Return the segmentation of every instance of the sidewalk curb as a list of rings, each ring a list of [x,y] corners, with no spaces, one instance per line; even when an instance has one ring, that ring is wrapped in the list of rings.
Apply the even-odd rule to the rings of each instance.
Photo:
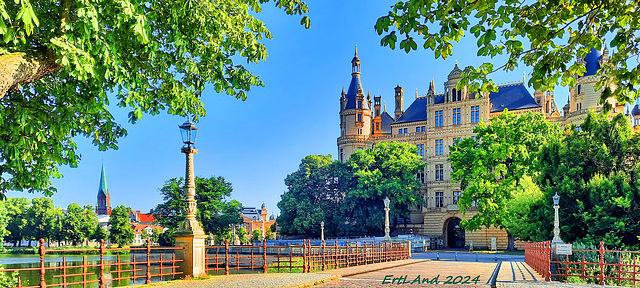
[[[342,277],[341,275],[327,275],[327,277],[323,279],[314,281],[313,283],[311,282],[303,284],[291,286],[286,287],[288,288],[300,288],[311,287],[322,283],[326,283],[330,281],[338,279]]]
[[[420,261],[418,261],[410,263],[404,263],[386,266],[385,267],[375,268],[367,270],[351,273],[349,273],[341,275],[341,277],[347,277],[362,274],[378,271],[394,268],[399,267],[410,265],[431,261],[430,259],[423,259]]]

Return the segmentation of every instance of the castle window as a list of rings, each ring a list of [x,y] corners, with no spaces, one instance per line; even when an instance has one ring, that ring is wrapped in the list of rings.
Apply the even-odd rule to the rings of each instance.
[[[460,101],[462,100],[462,90],[460,90],[457,92],[457,96],[459,102]]]
[[[441,110],[439,111],[435,111],[435,127],[438,127],[443,126],[443,111]]]
[[[460,191],[454,191],[453,194],[453,204],[458,204],[460,197],[461,199],[462,193],[461,191]]]
[[[398,134],[402,134],[403,130],[404,129],[398,129]]]
[[[443,139],[437,139],[439,140],[435,140],[435,155],[443,155]]]
[[[460,141],[461,143],[461,138],[459,137],[455,138],[453,138],[453,144],[455,145],[459,143]]]
[[[424,172],[418,172],[416,176],[419,181],[420,179],[420,183],[423,184],[425,183],[424,178]]]
[[[379,131],[380,130],[379,123],[376,123],[376,131]]]
[[[357,114],[357,122],[362,122],[362,114]]]
[[[472,123],[476,123],[479,122],[479,106],[472,106],[471,109],[471,121]]]
[[[452,102],[458,101],[457,100],[456,93],[457,89],[454,88],[452,91],[452,95],[451,99],[452,97]]]
[[[424,132],[425,132],[425,130],[426,126],[421,126],[421,131]]]
[[[444,205],[443,201],[444,199],[443,194],[445,193],[441,192],[436,192],[435,202],[435,206],[438,207],[443,207]]]
[[[461,108],[456,108],[454,109],[453,110],[453,117],[452,122],[453,120],[453,125],[457,125],[461,124]]]
[[[408,128],[404,128],[404,132],[405,134],[408,133]]]
[[[416,127],[416,132],[420,132],[420,127]]]
[[[362,101],[358,101],[358,109],[362,109]]]
[[[358,147],[357,150],[363,150],[363,147]]]
[[[416,145],[417,147],[417,155],[421,156],[424,160],[424,144],[420,144]]]
[[[435,181],[443,181],[443,170],[444,172],[443,166],[445,165],[441,164],[436,164],[435,167]]]
[[[578,85],[577,90],[577,94],[581,94],[581,85]]]

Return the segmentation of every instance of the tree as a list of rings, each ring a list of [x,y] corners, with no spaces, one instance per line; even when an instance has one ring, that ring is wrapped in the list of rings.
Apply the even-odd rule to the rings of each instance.
[[[195,119],[207,115],[200,98],[206,85],[210,84],[219,93],[225,93],[244,100],[252,86],[262,86],[263,82],[235,60],[258,62],[267,58],[266,47],[258,41],[272,36],[263,23],[254,17],[265,1],[191,1],[187,2],[147,1],[40,1],[0,1],[0,84],[0,115],[4,129],[0,133],[0,197],[10,190],[43,191],[47,197],[57,190],[51,186],[51,177],[62,177],[58,171],[59,164],[75,167],[80,159],[72,137],[82,135],[92,139],[100,150],[117,148],[117,139],[127,132],[116,122],[108,109],[109,103],[115,100],[118,106],[130,108],[129,121],[134,123],[145,113],[155,115],[163,110],[176,115],[193,115]],[[275,0],[275,5],[289,14],[306,14],[308,6],[300,0]],[[309,27],[309,19],[304,15],[301,23]]]
[[[161,230],[157,228],[153,228],[152,233],[150,236],[151,243],[160,243],[158,242],[159,240],[160,234],[162,234],[162,232]]]
[[[261,236],[261,231],[257,229],[254,229],[252,232],[252,241],[257,241],[261,240],[262,234]]]
[[[611,47],[613,52],[610,58],[596,74],[599,80],[597,88],[606,87],[601,95],[601,103],[610,96],[616,96],[621,103],[630,102],[639,97],[640,71],[637,63],[628,63],[627,59],[640,53],[640,38],[635,36],[640,28],[640,23],[632,20],[640,18],[640,5],[634,1],[606,1],[596,2],[580,0],[560,1],[471,1],[456,0],[450,1],[422,0],[397,1],[388,14],[378,19],[375,27],[379,35],[385,34],[380,43],[394,50],[399,35],[401,39],[399,47],[407,52],[417,49],[419,43],[425,49],[433,50],[436,58],[446,58],[453,54],[453,41],[457,42],[466,35],[472,34],[477,40],[477,56],[495,56],[505,54],[509,58],[500,66],[488,62],[476,67],[466,67],[458,88],[468,84],[468,80],[477,80],[469,88],[496,91],[496,86],[486,78],[489,73],[499,70],[511,71],[521,63],[534,68],[529,82],[536,89],[545,90],[559,84],[575,86],[575,75],[583,75],[586,70],[584,63],[575,63],[575,59],[583,59],[591,48]],[[617,88],[613,90],[606,85],[616,83]]]
[[[175,233],[175,229],[167,229],[159,235],[158,243],[162,246],[174,246],[175,244],[175,238],[173,238],[173,234]]]
[[[350,168],[354,179],[351,189],[347,192],[344,202],[341,206],[342,217],[347,220],[350,224],[341,225],[347,235],[353,233],[363,235],[382,235],[384,224],[384,206],[383,201],[387,196],[390,200],[390,218],[393,222],[392,230],[396,228],[398,218],[407,219],[409,215],[409,208],[424,204],[424,200],[420,195],[420,183],[416,176],[424,167],[415,145],[409,143],[389,142],[377,143],[376,148],[357,151],[351,156],[347,164]]]
[[[5,203],[7,210],[7,216],[9,217],[9,221],[6,228],[9,232],[9,235],[5,239],[10,242],[14,242],[14,248],[16,244],[21,245],[22,240],[25,238],[25,230],[27,223],[27,219],[25,218],[25,214],[28,209],[30,202],[27,198],[6,198]]]
[[[225,198],[230,197],[232,190],[231,183],[226,182],[223,177],[213,177],[207,178],[197,177],[195,178],[197,209],[197,218],[201,223],[206,234],[210,233],[217,234],[230,230],[230,224],[241,223],[240,212],[241,203],[235,200],[225,201]],[[178,227],[186,218],[184,211],[186,195],[183,178],[173,178],[165,182],[165,184],[160,190],[165,202],[157,205],[151,212],[157,220],[156,221],[162,226],[174,229]]]
[[[85,236],[83,229],[85,225],[85,220],[83,217],[83,211],[81,207],[75,203],[71,203],[67,208],[67,212],[65,216],[62,220],[62,227],[61,231],[63,236],[63,240],[72,242],[74,246],[79,242],[83,240]]]
[[[350,177],[346,174],[346,167],[342,162],[332,160],[330,155],[309,155],[302,159],[298,170],[288,175],[285,179],[285,185],[287,185],[287,191],[281,195],[281,200],[277,205],[281,212],[277,220],[280,229],[280,233],[292,235],[305,235],[315,237],[319,237],[320,222],[325,221],[327,235],[337,235],[338,220],[340,216],[338,210],[345,196],[346,182]]]
[[[536,163],[540,147],[552,139],[559,137],[559,126],[544,119],[544,115],[536,113],[515,114],[506,110],[503,113],[490,119],[488,124],[482,121],[474,129],[475,139],[467,138],[452,147],[449,159],[452,169],[452,181],[459,181],[463,194],[458,203],[461,212],[465,213],[470,207],[477,206],[479,211],[469,219],[463,220],[463,226],[467,229],[473,231],[485,227],[493,226],[504,229],[510,234],[513,222],[513,213],[518,208],[510,205],[519,193],[532,194],[534,189],[526,180],[536,175],[536,169],[532,163]]]
[[[99,224],[95,226],[94,233],[91,239],[97,242],[98,244],[100,241],[101,240],[106,240],[108,237],[107,231],[102,227]]]
[[[94,208],[90,205],[84,205],[82,212],[83,224],[81,229],[83,233],[83,240],[87,240],[93,237],[95,233],[95,230],[98,225],[98,221],[96,213]]]
[[[538,212],[529,216],[531,222],[545,222],[541,219],[552,219],[551,197],[557,192],[560,197],[561,238],[568,242],[581,241],[591,245],[605,240],[608,246],[629,249],[639,249],[640,243],[636,235],[640,234],[640,188],[637,176],[640,171],[640,136],[637,132],[633,133],[627,119],[621,113],[610,119],[609,115],[597,115],[590,112],[580,127],[573,126],[568,128],[561,139],[555,139],[541,148],[539,163],[539,176],[537,180],[545,195],[536,205]],[[539,226],[536,232],[538,238],[551,237],[552,225]]]
[[[27,224],[26,227],[26,238],[35,240],[37,241],[42,238],[48,241],[51,237],[54,229],[56,212],[51,199],[49,198],[42,197],[32,199],[31,204],[26,213]]]
[[[10,232],[5,228],[7,227],[9,220],[8,211],[6,203],[8,201],[4,201],[0,200],[0,252],[5,250],[4,249],[4,237],[9,235]]]
[[[271,240],[275,239],[275,235],[271,230],[267,230],[265,234],[265,239],[270,240]]]
[[[239,240],[241,244],[247,244],[249,241],[247,236],[247,232],[245,228],[244,227],[240,227],[236,232]]]
[[[122,205],[117,207],[113,208],[108,222],[109,230],[109,234],[108,238],[111,243],[116,243],[121,247],[132,242],[134,238],[134,234],[133,229],[130,222],[129,215],[131,209]]]

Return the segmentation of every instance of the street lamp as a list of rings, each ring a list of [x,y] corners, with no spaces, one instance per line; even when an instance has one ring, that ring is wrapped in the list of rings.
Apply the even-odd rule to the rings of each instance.
[[[199,222],[196,218],[196,214],[197,206],[195,198],[195,183],[193,157],[198,151],[194,146],[198,128],[191,121],[187,120],[183,124],[179,126],[184,145],[180,151],[185,154],[186,158],[185,186],[186,202],[186,218],[178,227],[174,235],[176,246],[185,248],[178,251],[176,256],[183,260],[180,265],[180,270],[186,275],[193,277],[201,276],[206,274],[204,265],[205,261],[204,253],[205,245],[205,234]]]
[[[559,224],[559,201],[560,197],[556,192],[554,196],[552,197],[553,199],[554,205],[553,207],[555,211],[554,222],[554,231],[553,229],[554,235],[553,239],[551,244],[562,243],[562,239],[561,241],[559,234],[560,233]]]
[[[389,212],[390,208],[389,207],[390,201],[387,196],[386,198],[385,196],[384,202],[383,200],[385,206],[384,211],[385,209],[385,235],[383,240],[386,241],[390,241],[391,239],[389,234],[390,230],[389,225]]]
[[[324,241],[324,221],[323,221],[319,224],[321,224],[321,241]]]

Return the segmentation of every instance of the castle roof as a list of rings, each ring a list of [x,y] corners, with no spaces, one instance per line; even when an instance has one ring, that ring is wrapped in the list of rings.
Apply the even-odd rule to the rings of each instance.
[[[489,96],[492,105],[491,112],[499,112],[505,109],[514,110],[542,107],[534,101],[534,99],[523,83],[519,83],[517,84],[505,85],[499,86],[497,92],[491,92]],[[420,97],[415,100],[400,117],[393,124],[421,121],[427,120],[427,97]],[[444,103],[446,97],[442,94],[434,95],[434,104],[439,104]]]
[[[489,96],[492,105],[491,112],[497,112],[505,110],[503,109],[515,110],[532,108],[541,107],[535,101],[528,90],[523,83],[517,83],[519,84],[498,87],[498,92],[491,92]]]
[[[381,133],[388,133],[388,134],[392,133],[391,124],[394,120],[392,116],[390,116],[385,110],[381,115]]]
[[[602,57],[602,53],[599,51],[593,48],[591,48],[591,52],[586,55],[584,59],[586,68],[586,73],[582,76],[588,76],[595,75],[597,71],[600,67],[600,65],[599,61],[600,61]]]
[[[409,122],[422,121],[427,119],[427,98],[423,97],[422,98],[418,98],[414,100],[414,101],[406,110],[394,123],[404,123]]]
[[[346,103],[345,109],[355,109],[356,107],[356,96],[359,90],[364,94],[364,89],[363,89],[359,74],[354,74],[353,76],[352,74],[352,79],[347,92],[346,96],[347,100],[347,105]],[[363,101],[363,109],[370,109],[368,101],[364,100]]]

